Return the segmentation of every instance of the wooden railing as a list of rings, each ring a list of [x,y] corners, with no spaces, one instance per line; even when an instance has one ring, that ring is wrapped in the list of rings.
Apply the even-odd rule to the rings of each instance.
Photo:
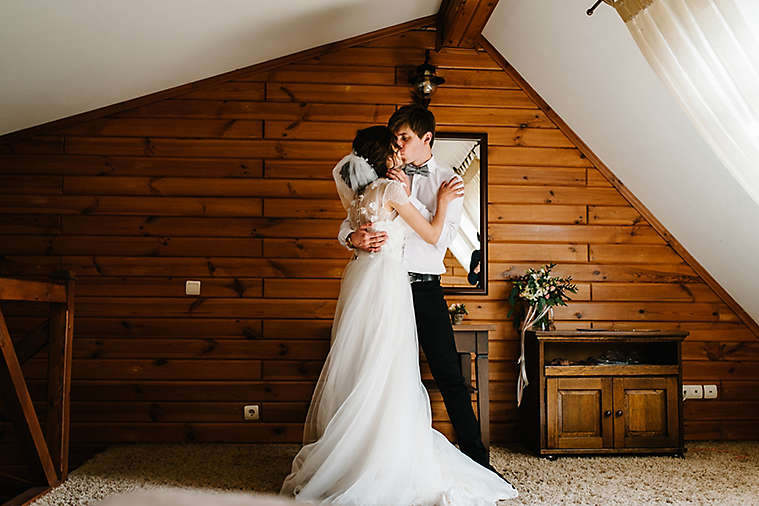
[[[47,282],[0,278],[0,301],[21,301],[50,303],[48,335],[28,337],[14,345],[1,308],[0,313],[0,345],[3,361],[0,365],[0,388],[6,413],[20,431],[28,430],[47,485],[51,487],[65,480],[68,474],[71,373],[74,308],[74,281],[68,274],[65,280],[58,282]],[[48,345],[48,371],[46,427],[44,433],[34,407],[22,370],[22,364],[42,349]],[[21,483],[29,484],[29,477],[14,477]]]

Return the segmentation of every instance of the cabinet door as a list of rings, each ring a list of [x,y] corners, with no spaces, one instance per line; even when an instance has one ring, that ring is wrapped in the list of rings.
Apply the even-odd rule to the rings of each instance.
[[[613,378],[614,396],[614,446],[618,448],[678,447],[679,438],[677,377],[629,378]]]
[[[584,449],[611,448],[613,443],[612,424],[612,385],[611,378],[546,378],[547,396],[547,439],[549,448],[569,448]]]

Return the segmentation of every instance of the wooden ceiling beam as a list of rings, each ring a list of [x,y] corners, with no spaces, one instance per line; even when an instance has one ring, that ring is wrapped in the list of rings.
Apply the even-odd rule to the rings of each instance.
[[[475,48],[479,40],[482,31],[499,0],[443,0],[438,16],[438,49],[442,47]]]

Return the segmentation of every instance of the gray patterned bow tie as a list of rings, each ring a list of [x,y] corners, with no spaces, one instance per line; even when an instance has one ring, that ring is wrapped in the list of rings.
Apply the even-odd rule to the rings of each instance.
[[[425,177],[429,177],[429,169],[427,163],[419,167],[415,166],[412,164],[407,164],[403,169],[407,175],[419,175]]]

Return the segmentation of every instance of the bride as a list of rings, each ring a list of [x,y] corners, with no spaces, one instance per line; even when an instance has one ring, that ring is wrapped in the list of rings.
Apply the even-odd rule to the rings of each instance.
[[[448,203],[462,195],[464,183],[454,178],[442,185],[437,196],[437,211],[430,223],[410,203],[401,183],[383,178],[387,168],[401,164],[394,147],[394,137],[387,127],[377,126],[358,131],[353,143],[353,152],[339,162],[333,172],[341,200],[355,229],[371,221],[375,230],[387,231],[388,239],[379,253],[369,253],[359,250],[345,268],[332,329],[331,348],[318,380],[305,423],[303,444],[281,489],[281,494],[295,497],[302,501],[359,505],[406,505],[493,504],[498,500],[516,497],[517,492],[507,481],[467,457],[431,426],[431,410],[428,394],[422,383],[418,359],[418,347],[411,288],[402,258],[406,230],[411,226],[426,242],[435,243],[440,235]]]

